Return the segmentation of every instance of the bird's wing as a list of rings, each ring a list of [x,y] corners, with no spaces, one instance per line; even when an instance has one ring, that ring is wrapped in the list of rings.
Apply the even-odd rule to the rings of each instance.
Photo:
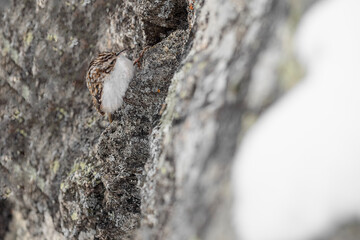
[[[102,72],[97,70],[93,72],[91,71],[88,72],[86,80],[87,86],[92,96],[93,103],[95,107],[100,114],[104,115],[104,113],[101,109],[101,99],[105,74]]]
[[[100,114],[104,115],[104,113],[101,108],[101,99],[103,87],[103,84],[101,83],[94,83],[92,84],[91,85],[91,89],[90,91],[92,95],[93,103],[95,107]]]

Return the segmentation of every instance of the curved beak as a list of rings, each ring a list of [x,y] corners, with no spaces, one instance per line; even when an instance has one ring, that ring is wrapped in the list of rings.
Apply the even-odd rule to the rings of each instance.
[[[123,52],[127,50],[128,49],[124,49],[116,53],[116,56],[118,56]]]

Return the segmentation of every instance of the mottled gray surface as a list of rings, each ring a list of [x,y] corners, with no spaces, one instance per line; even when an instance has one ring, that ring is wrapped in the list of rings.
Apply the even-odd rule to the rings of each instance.
[[[7,9],[9,6],[11,2],[11,0],[0,0],[0,12],[1,12]]]
[[[232,199],[230,176],[233,156],[243,133],[256,119],[261,112],[301,78],[303,72],[288,46],[297,24],[305,8],[312,2],[259,0],[253,1],[214,0],[200,1],[187,0],[155,1],[135,0],[117,1],[88,0],[84,1],[13,1],[0,21],[0,126],[2,130],[0,150],[0,192],[5,201],[0,204],[3,219],[14,219],[6,228],[9,239],[235,239],[231,218],[231,203]],[[99,51],[127,49],[128,58],[135,59],[146,45],[152,46],[146,52],[126,95],[125,103],[115,115],[112,124],[95,112],[83,78],[89,62]],[[266,89],[260,87],[269,75],[271,82]]]
[[[147,164],[148,178],[144,189],[142,209],[145,216],[142,223],[152,227],[139,234],[139,240],[150,235],[154,239],[234,239],[235,237],[231,223],[231,198],[230,173],[232,160],[241,128],[241,119],[246,109],[244,101],[250,79],[251,70],[262,46],[270,36],[269,29],[275,23],[274,12],[278,6],[271,1],[266,1],[262,4],[252,3],[254,10],[243,1],[220,1],[211,0],[195,4],[196,34],[190,51],[183,66],[175,75],[167,100],[167,108],[163,116],[159,129],[153,132],[154,143],[152,147],[154,161]],[[152,193],[150,189],[154,189],[161,194]],[[163,144],[163,148],[159,149],[157,144]]]
[[[183,10],[182,23],[165,32],[160,32],[157,27],[145,29],[153,34],[150,39],[145,33],[143,20],[135,12],[136,2],[100,1],[72,1],[63,2],[49,1],[14,1],[0,23],[0,40],[1,127],[4,131],[1,138],[1,196],[8,197],[10,202],[14,202],[15,215],[18,227],[24,232],[17,237],[25,239],[55,238],[56,230],[69,239],[88,238],[96,236],[102,239],[122,239],[127,236],[139,225],[140,215],[140,182],[143,166],[149,155],[148,136],[160,117],[159,112],[165,99],[172,76],[181,60],[184,46],[188,38],[186,19],[187,13],[185,4]],[[115,121],[111,124],[96,112],[91,103],[90,96],[84,81],[86,69],[92,57],[100,51],[127,48],[128,57],[135,59],[148,42],[155,44],[145,53],[141,68],[136,68],[136,76],[131,83],[123,106],[115,116]],[[56,229],[50,233],[43,229]],[[172,19],[171,13],[167,18]],[[54,233],[53,237],[46,236]]]

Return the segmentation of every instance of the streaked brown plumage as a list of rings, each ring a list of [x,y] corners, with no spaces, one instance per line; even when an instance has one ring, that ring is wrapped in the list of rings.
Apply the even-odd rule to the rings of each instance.
[[[103,87],[104,79],[114,68],[117,58],[121,52],[116,53],[114,52],[103,52],[98,55],[97,58],[92,61],[89,66],[87,74],[86,79],[87,86],[92,96],[93,103],[96,109],[101,115],[105,114],[101,107],[101,99]]]
[[[140,68],[140,61],[147,47],[141,53],[139,58],[132,62],[125,57],[120,55],[124,50],[117,52],[105,52],[101,53],[90,63],[86,77],[86,83],[92,97],[93,103],[96,109],[101,115],[108,113],[109,121],[112,122],[111,114],[115,111],[122,105],[124,96],[129,83],[133,77],[134,71],[133,65],[137,64]]]

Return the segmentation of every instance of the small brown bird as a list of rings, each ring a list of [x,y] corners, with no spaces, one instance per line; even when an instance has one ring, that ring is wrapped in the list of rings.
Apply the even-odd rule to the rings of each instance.
[[[92,96],[93,103],[98,112],[102,115],[107,114],[111,124],[112,118],[111,114],[118,109],[122,105],[124,97],[130,81],[132,80],[134,73],[134,67],[132,62],[127,58],[121,55],[124,50],[117,52],[105,52],[101,53],[91,62],[87,72],[86,79],[87,86]],[[137,59],[134,63],[139,63]]]

